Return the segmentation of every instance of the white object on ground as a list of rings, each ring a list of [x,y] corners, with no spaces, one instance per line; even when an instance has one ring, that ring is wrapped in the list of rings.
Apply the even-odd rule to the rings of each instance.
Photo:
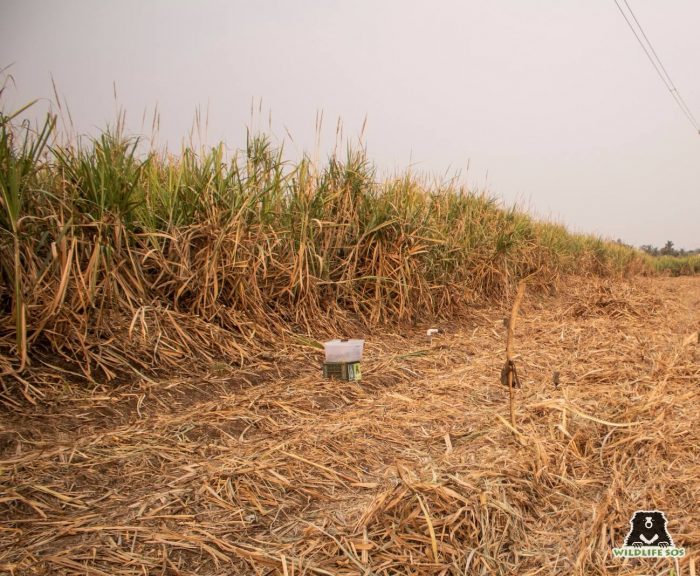
[[[364,343],[364,339],[345,339],[347,340],[334,339],[324,343],[325,359],[325,363],[338,363],[359,362],[362,357]]]

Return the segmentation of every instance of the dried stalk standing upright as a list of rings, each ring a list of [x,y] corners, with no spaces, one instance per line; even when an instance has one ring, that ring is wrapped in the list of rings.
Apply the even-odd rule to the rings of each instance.
[[[513,343],[514,329],[520,305],[524,295],[525,287],[525,283],[522,279],[518,285],[517,293],[515,299],[508,324],[506,348],[506,359],[507,381],[509,392],[509,396],[510,418],[513,429],[516,430],[515,411],[514,385],[514,379],[516,375],[513,359]]]

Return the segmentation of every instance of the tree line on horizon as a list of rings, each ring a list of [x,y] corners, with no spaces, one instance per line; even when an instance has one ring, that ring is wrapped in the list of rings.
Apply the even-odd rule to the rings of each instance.
[[[640,249],[646,253],[653,256],[687,256],[700,255],[700,248],[690,250],[686,250],[682,248],[679,249],[675,248],[674,243],[670,240],[668,240],[663,247],[659,248],[649,244],[640,246]]]

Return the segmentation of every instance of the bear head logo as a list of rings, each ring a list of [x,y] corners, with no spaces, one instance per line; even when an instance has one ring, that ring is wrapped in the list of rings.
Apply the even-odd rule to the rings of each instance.
[[[667,529],[667,520],[663,512],[657,510],[649,511],[645,511],[641,510],[634,513],[630,521],[630,530],[627,535],[624,542],[624,546],[636,546],[673,547],[674,545],[670,534]]]

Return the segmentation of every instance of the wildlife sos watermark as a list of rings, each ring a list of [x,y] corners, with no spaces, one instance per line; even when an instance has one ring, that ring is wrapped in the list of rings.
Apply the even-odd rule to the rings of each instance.
[[[667,528],[667,520],[664,513],[658,510],[647,511],[638,509],[632,516],[630,520],[630,529],[626,536],[622,547],[612,549],[613,557],[626,558],[682,558],[686,552],[684,548],[675,547],[672,537]]]

